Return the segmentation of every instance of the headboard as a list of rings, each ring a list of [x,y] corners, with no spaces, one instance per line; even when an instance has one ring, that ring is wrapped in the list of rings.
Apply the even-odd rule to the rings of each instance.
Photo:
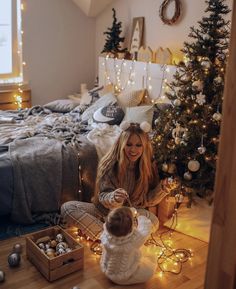
[[[132,90],[147,89],[150,98],[155,102],[159,101],[164,102],[168,102],[168,99],[165,98],[164,93],[167,88],[165,83],[171,81],[174,73],[176,72],[176,66],[170,65],[163,65],[154,63],[129,60],[113,58],[103,57],[99,57],[99,85],[107,85],[111,83],[117,86],[117,90],[122,90],[129,86]]]

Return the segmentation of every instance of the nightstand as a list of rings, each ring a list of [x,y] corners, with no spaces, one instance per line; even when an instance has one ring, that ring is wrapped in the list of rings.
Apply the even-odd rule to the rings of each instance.
[[[16,103],[16,99],[13,97],[18,94],[17,89],[13,89],[15,88],[11,89],[5,90],[0,90],[0,110],[17,110],[18,108],[17,104]],[[27,108],[31,107],[31,90],[27,88],[25,89],[23,89],[22,98],[22,108]]]

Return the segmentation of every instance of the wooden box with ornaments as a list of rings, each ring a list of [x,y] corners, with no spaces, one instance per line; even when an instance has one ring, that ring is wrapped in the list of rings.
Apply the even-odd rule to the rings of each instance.
[[[48,281],[53,281],[78,270],[83,269],[84,263],[84,250],[83,246],[74,239],[64,230],[60,226],[56,226],[43,230],[39,231],[30,235],[26,237],[26,256],[35,266]]]

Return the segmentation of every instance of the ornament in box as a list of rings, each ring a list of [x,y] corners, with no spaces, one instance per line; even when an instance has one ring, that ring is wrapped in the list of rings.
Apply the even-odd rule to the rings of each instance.
[[[5,272],[1,270],[0,271],[0,283],[3,283],[5,280]]]
[[[18,267],[20,264],[21,258],[19,253],[11,253],[8,257],[8,263],[10,267]]]

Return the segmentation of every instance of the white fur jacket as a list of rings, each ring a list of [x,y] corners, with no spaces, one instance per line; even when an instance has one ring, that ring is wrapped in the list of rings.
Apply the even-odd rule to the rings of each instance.
[[[122,281],[128,279],[136,270],[141,259],[141,252],[140,248],[145,242],[151,233],[152,229],[152,223],[147,217],[143,216],[138,216],[138,226],[133,228],[132,232],[126,236],[122,237],[116,237],[110,234],[106,229],[104,224],[104,230],[101,236],[101,240],[103,251],[100,262],[101,269],[110,280],[114,281]]]

